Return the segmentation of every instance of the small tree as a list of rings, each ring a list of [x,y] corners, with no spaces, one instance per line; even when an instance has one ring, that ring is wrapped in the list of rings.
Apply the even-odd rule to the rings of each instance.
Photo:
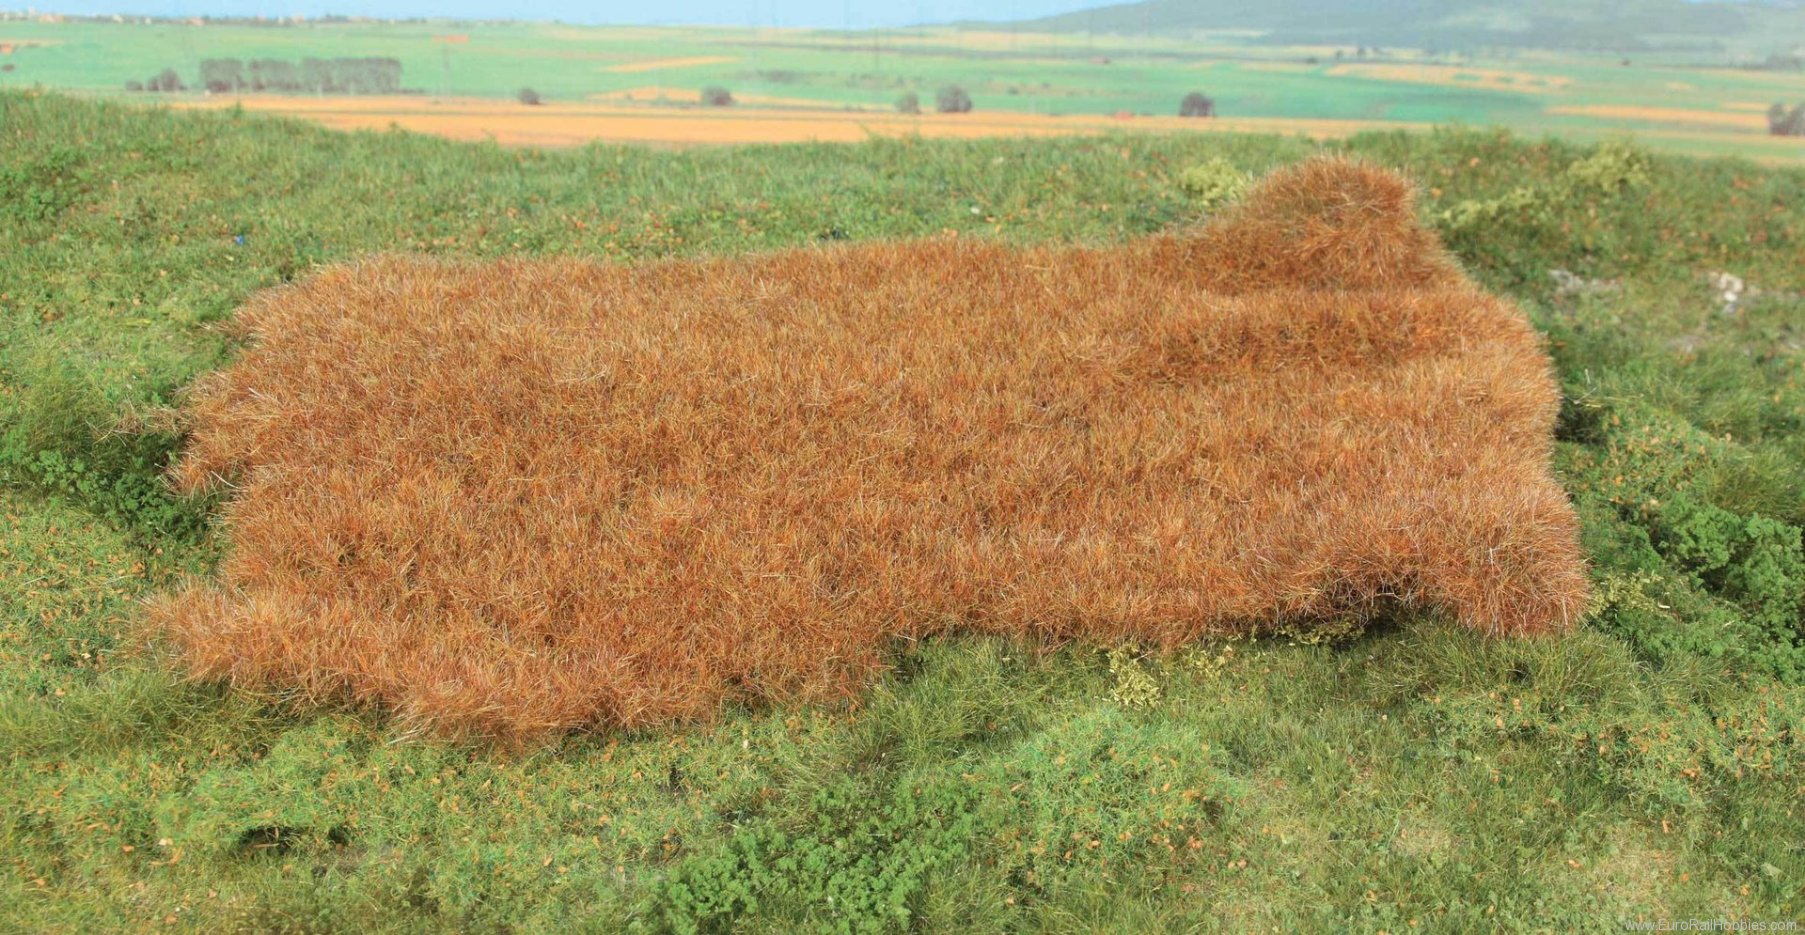
[[[726,107],[734,104],[734,100],[729,90],[719,86],[710,86],[703,89],[701,93],[701,101],[704,105],[712,107]]]
[[[300,71],[294,63],[288,61],[273,59],[256,59],[249,63],[249,80],[252,90],[257,91],[271,90],[285,92],[296,92],[302,90]]]
[[[219,94],[236,92],[246,86],[244,67],[239,59],[204,59],[201,64],[201,86],[210,93]]]
[[[148,80],[145,86],[147,90],[155,92],[176,92],[185,91],[186,87],[176,72],[170,68],[165,68]]]
[[[299,79],[298,88],[315,94],[332,93],[338,91],[333,82],[332,70],[326,61],[318,58],[305,58],[301,61],[298,73]]]
[[[1767,113],[1771,135],[1792,137],[1805,136],[1805,104],[1797,105],[1788,110],[1783,103],[1774,103]]]
[[[145,89],[144,83],[136,80],[127,80],[124,86],[126,91],[131,92],[143,92]]]
[[[956,85],[947,85],[938,90],[936,96],[936,108],[939,113],[966,113],[971,111],[973,106],[971,98],[964,89]]]
[[[519,89],[517,93],[517,99],[521,104],[529,106],[537,106],[542,103],[542,99],[536,90],[529,87]]]
[[[1180,117],[1195,117],[1206,118],[1215,116],[1213,99],[1199,92],[1191,92],[1182,99],[1179,113]]]
[[[921,109],[918,95],[913,92],[907,92],[897,99],[895,103],[895,108],[899,113],[910,114],[919,114]]]
[[[1805,137],[1805,105],[1794,106],[1791,110],[1787,110],[1787,105],[1775,105],[1767,107],[1767,132],[1778,137]]]

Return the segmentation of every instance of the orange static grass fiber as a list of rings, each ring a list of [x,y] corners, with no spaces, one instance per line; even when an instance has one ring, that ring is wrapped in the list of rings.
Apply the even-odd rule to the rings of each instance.
[[[231,545],[218,578],[152,602],[150,618],[196,676],[325,699],[380,702],[417,728],[522,741],[569,728],[645,725],[706,716],[727,702],[854,698],[896,641],[959,630],[1173,646],[1203,637],[1364,611],[1383,601],[1447,608],[1478,632],[1520,634],[1564,630],[1578,618],[1588,588],[1572,509],[1548,470],[1557,389],[1537,335],[1512,305],[1478,291],[1416,222],[1406,181],[1346,160],[1319,160],[1273,174],[1218,223],[1111,248],[1026,248],[948,240],[874,244],[628,266],[566,260],[465,263],[383,257],[259,295],[238,316],[252,341],[235,364],[199,383],[188,402],[193,437],[173,476],[184,490],[232,483],[223,521]]]

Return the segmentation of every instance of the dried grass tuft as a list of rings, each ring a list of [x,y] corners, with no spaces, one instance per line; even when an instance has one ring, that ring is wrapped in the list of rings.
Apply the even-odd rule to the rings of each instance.
[[[1363,612],[1388,601],[1447,608],[1478,632],[1528,634],[1569,628],[1587,601],[1574,513],[1548,470],[1557,391],[1538,337],[1514,307],[1475,288],[1415,220],[1409,186],[1394,174],[1323,159],[1272,175],[1215,225],[1112,248],[1019,248],[964,242],[886,243],[627,267],[564,260],[462,263],[391,257],[338,268],[255,298],[239,315],[253,341],[236,363],[196,385],[187,404],[193,435],[173,479],[186,490],[233,484],[223,523],[231,544],[218,578],[153,601],[149,619],[195,675],[320,699],[379,702],[422,728],[519,740],[582,726],[637,726],[706,716],[730,701],[851,698],[882,666],[891,643],[953,629],[1163,645]]]

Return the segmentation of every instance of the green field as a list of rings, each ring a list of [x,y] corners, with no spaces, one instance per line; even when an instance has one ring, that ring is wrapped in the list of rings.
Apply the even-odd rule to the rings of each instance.
[[[0,20],[0,43],[14,43],[0,87],[43,87],[113,93],[168,66],[197,87],[201,60],[212,58],[394,57],[403,64],[403,84],[428,96],[508,98],[529,85],[551,102],[583,102],[595,95],[642,89],[690,93],[712,84],[729,88],[755,107],[762,97],[822,106],[888,109],[903,92],[915,92],[928,102],[942,84],[960,84],[970,92],[977,110],[1056,114],[1175,113],[1181,96],[1196,89],[1212,96],[1223,116],[1505,126],[1524,135],[1552,134],[1587,139],[1632,132],[1657,148],[1680,152],[1748,155],[1770,161],[1805,161],[1805,140],[1769,138],[1761,112],[1774,102],[1805,103],[1805,72],[1723,67],[1720,57],[1660,52],[1626,59],[1618,55],[1505,49],[1481,56],[1399,49],[1370,54],[1353,46],[1283,46],[1233,32],[1184,39],[939,28],[852,33],[796,30],[607,28],[525,23],[378,22],[285,24],[48,22]],[[1665,108],[1666,113],[1563,113],[1563,108]],[[673,60],[673,67],[617,72],[619,67]]]
[[[157,411],[233,352],[220,323],[252,292],[368,252],[649,258],[955,232],[1016,242],[1115,242],[1202,216],[1179,177],[1214,156],[1258,172],[1317,151],[1298,139],[1228,135],[650,150],[597,146],[547,153],[392,133],[343,133],[227,112],[178,114],[52,94],[0,93],[0,663],[0,931],[167,931],[1620,931],[1623,920],[1805,920],[1805,553],[1805,245],[1805,171],[1462,131],[1361,135],[1329,148],[1411,171],[1427,189],[1421,211],[1486,286],[1517,298],[1547,336],[1565,390],[1556,467],[1581,513],[1598,599],[1582,628],[1562,640],[1484,640],[1429,615],[1383,621],[1365,632],[1207,645],[1170,657],[978,639],[939,640],[909,653],[859,707],[738,711],[710,724],[656,733],[581,735],[523,754],[396,737],[380,711],[311,709],[179,678],[139,636],[137,600],[215,562],[214,504],[173,499],[158,476],[179,440]],[[1723,270],[1750,286],[1728,311],[1706,277]]]

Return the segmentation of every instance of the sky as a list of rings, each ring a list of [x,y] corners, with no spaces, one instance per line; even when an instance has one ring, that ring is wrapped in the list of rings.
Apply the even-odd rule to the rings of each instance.
[[[557,20],[566,22],[647,25],[713,24],[739,26],[862,28],[956,21],[1025,19],[1108,4],[1112,0],[896,0],[884,2],[845,0],[649,0],[585,2],[578,0],[543,0],[532,4],[506,3],[495,0],[0,0],[0,9],[19,9],[29,6],[38,10],[83,15],[114,13],[165,16],[270,16],[342,14],[390,18],[430,17]]]

